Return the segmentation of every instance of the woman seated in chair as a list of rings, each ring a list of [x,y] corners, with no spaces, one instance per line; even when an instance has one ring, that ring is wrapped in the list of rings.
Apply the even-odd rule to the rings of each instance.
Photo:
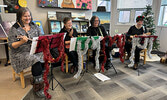
[[[125,49],[128,54],[128,58],[130,56],[130,52],[131,52],[132,45],[131,41],[134,36],[137,35],[150,35],[150,32],[147,33],[147,31],[146,27],[143,27],[143,22],[144,16],[138,16],[136,19],[136,23],[138,24],[131,26],[126,35]],[[134,69],[138,69],[137,68],[139,61],[140,55],[140,51],[143,49],[141,49],[136,46],[135,53],[135,60]]]
[[[65,44],[65,51],[68,56],[68,57],[73,64],[70,69],[70,73],[74,73],[75,69],[76,71],[78,67],[78,56],[76,51],[70,51],[69,53],[70,41],[72,37],[77,37],[77,33],[78,34],[76,30],[77,29],[72,28],[72,19],[68,17],[65,17],[63,20],[64,26],[61,30],[60,33],[65,32],[67,33],[65,39],[64,38]]]
[[[41,35],[42,34],[40,30],[37,25],[32,22],[32,17],[31,13],[29,9],[23,7],[18,10],[17,15],[16,23],[13,25],[9,32],[9,36],[8,37],[10,50],[11,64],[16,73],[18,73],[31,66],[32,66],[31,70],[33,77],[32,83],[35,93],[40,97],[45,97],[43,90],[43,85],[44,87],[42,73],[42,69],[40,57],[42,56],[42,53],[34,54],[35,55],[30,55],[31,43],[32,43],[31,39],[34,37],[37,37]]]
[[[88,29],[87,32],[87,36],[103,36],[103,37],[107,36],[107,34],[104,27],[100,25],[100,20],[97,16],[93,16],[90,21],[91,25]],[[110,48],[106,46],[105,53],[106,51],[107,61],[105,65],[105,69],[107,69],[107,70],[111,67],[110,54],[111,48]],[[96,50],[93,50],[93,62],[95,66],[95,58]]]

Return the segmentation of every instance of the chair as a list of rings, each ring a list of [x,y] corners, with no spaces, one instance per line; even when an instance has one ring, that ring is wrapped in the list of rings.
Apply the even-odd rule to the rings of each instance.
[[[25,88],[25,84],[24,75],[31,73],[31,70],[26,71],[24,70],[19,73],[16,73],[14,69],[13,68],[12,66],[13,79],[14,82],[16,79],[16,75],[20,77],[21,83],[22,88]]]
[[[145,54],[140,54],[140,56],[144,58],[143,60],[143,64],[146,64],[146,58],[147,52],[147,48],[140,51],[142,52],[139,53],[143,53]]]
[[[144,53],[139,55],[142,57],[143,57],[143,64],[146,64],[146,58],[147,52],[147,48],[140,51],[140,53]],[[127,52],[125,50],[124,57],[124,61],[127,55]]]
[[[68,59],[68,55],[66,53],[65,59],[66,69],[66,73],[68,73],[68,64],[70,61]],[[83,55],[82,57],[82,70],[83,68]]]

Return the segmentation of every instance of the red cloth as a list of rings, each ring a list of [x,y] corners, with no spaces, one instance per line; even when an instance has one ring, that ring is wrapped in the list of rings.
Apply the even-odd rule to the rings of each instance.
[[[124,59],[122,58],[124,55],[124,51],[125,39],[125,35],[116,35],[112,38],[111,36],[105,36],[102,41],[102,51],[104,55],[104,60],[103,60],[101,68],[102,72],[104,72],[104,65],[106,62],[107,56],[106,58],[105,47],[105,42],[108,37],[109,39],[109,45],[107,46],[112,47],[112,45],[115,41],[117,44],[118,49],[119,47],[120,58],[121,62],[124,62]]]
[[[142,35],[138,35],[134,37],[146,38],[150,38],[154,37],[154,42],[156,38],[157,39],[158,36],[152,35],[145,35],[147,36]]]
[[[43,78],[44,80],[45,85],[44,89],[44,93],[49,100],[51,97],[52,96],[48,93],[49,85],[47,78],[47,76],[49,72],[49,68],[48,63],[55,62],[57,62],[61,59],[59,58],[62,58],[61,69],[63,72],[64,70],[64,61],[65,57],[64,52],[64,33],[60,33],[60,34],[51,35],[43,36],[39,36],[36,50],[36,53],[43,52],[45,64],[45,70]],[[53,59],[50,53],[50,49],[52,48],[56,48],[57,47],[59,52],[59,56],[58,57]]]

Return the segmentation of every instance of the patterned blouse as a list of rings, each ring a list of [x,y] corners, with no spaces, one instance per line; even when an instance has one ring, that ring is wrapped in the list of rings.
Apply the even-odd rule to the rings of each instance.
[[[32,23],[30,25],[31,29],[27,32],[21,27],[17,24],[19,23],[15,23],[12,27],[9,32],[8,41],[9,43],[8,44],[10,48],[10,53],[9,51],[11,63],[12,66],[16,72],[17,73],[18,73],[31,66],[37,62],[41,60],[40,59],[42,55],[41,53],[36,54],[32,55],[30,55],[31,43],[31,41],[29,41],[21,45],[17,48],[16,49],[12,47],[12,43],[15,42],[19,41],[19,38],[18,40],[17,36],[22,35],[26,36],[31,39],[34,37],[37,37],[41,35],[42,34],[40,30],[36,24]]]

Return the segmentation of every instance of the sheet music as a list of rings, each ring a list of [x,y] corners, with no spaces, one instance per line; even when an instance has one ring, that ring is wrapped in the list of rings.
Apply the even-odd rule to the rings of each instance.
[[[109,80],[110,80],[110,78],[100,73],[97,73],[93,75],[95,76],[95,77],[104,82],[104,81]]]
[[[70,45],[70,47],[69,51],[75,51],[75,48],[77,37],[73,37],[75,38],[71,38]]]
[[[36,50],[37,43],[38,41],[37,42],[38,38],[39,37],[33,37],[31,48],[30,53],[30,55],[34,54]]]

